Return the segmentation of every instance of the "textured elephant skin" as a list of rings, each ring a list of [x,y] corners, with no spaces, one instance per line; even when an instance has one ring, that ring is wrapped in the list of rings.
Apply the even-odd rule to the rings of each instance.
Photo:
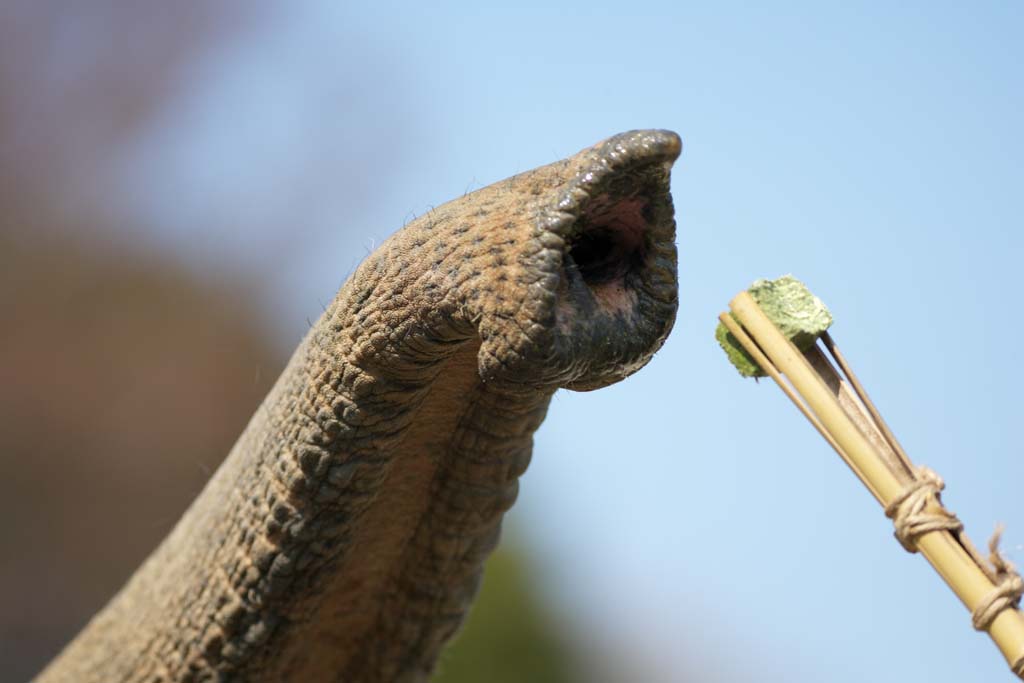
[[[39,683],[226,681],[426,681],[444,644],[457,630],[476,592],[484,560],[497,543],[503,514],[512,504],[531,455],[532,438],[557,387],[588,391],[614,383],[641,368],[663,343],[674,321],[677,305],[675,229],[668,174],[682,147],[675,133],[654,130],[623,133],[565,160],[510,178],[432,210],[396,233],[362,263],[309,332],[224,462],[174,529],[116,596],[38,677]]]

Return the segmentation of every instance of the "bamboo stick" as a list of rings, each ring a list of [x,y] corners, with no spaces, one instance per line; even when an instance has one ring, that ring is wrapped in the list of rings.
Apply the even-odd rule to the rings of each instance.
[[[915,481],[912,467],[908,464],[905,468],[901,459],[879,428],[861,399],[858,392],[848,384],[817,345],[801,353],[812,368],[824,382],[845,412],[880,455],[903,486]]]
[[[903,493],[907,481],[899,475],[904,463],[914,472],[909,460],[879,417],[873,423],[898,456],[898,462],[887,462],[842,406],[825,382],[799,350],[779,332],[749,294],[742,292],[729,303],[734,316],[749,334],[746,339],[766,357],[775,374],[781,372],[814,413],[822,426],[831,436],[830,442],[838,445],[837,450],[880,502],[887,507]],[[977,560],[977,553],[969,551],[958,539],[967,537],[944,529],[925,533],[916,539],[916,547],[946,582],[965,606],[973,612],[996,588],[991,578],[992,572]],[[1024,680],[1024,616],[1017,609],[1003,609],[989,626],[988,632],[1015,673]],[[854,385],[870,416],[878,414],[857,380]],[[842,367],[846,360],[837,360]]]
[[[722,313],[718,318],[735,338],[739,341],[758,364],[776,383],[818,432],[841,458],[861,481],[865,483],[872,494],[880,503],[884,504],[880,495],[866,480],[855,464],[844,451],[820,421],[782,376],[771,362],[738,323],[728,313]]]
[[[908,456],[882,416],[877,409],[859,380],[836,345],[829,332],[826,329],[821,338],[825,346],[833,357],[853,387],[854,391],[865,407],[891,450],[895,455],[898,461],[898,466],[894,463],[894,470],[901,470],[909,477],[913,478],[913,466]]]
[[[873,434],[880,434],[886,446],[879,448],[879,452],[889,461],[891,469],[907,483],[914,479],[914,469],[911,460],[878,410],[836,344],[830,333],[826,331],[821,335],[821,340],[853,387],[854,392],[868,412],[878,430],[869,435],[870,441]],[[996,573],[966,534],[959,534],[957,540],[994,585],[997,581]],[[809,353],[804,353],[818,372],[822,375],[822,366],[816,363]],[[843,400],[839,391],[840,402],[856,423],[857,419]],[[842,387],[844,381],[828,364],[835,380]],[[827,363],[822,352],[816,347],[811,351]],[[869,420],[866,416],[860,414],[861,420]],[[828,385],[830,379],[825,378]]]

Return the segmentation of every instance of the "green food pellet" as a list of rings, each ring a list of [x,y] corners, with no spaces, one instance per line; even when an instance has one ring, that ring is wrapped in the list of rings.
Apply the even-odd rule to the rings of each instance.
[[[791,275],[786,275],[775,280],[756,280],[747,291],[771,321],[802,351],[812,347],[819,336],[831,326],[833,320],[830,312],[821,300],[810,292],[804,284]],[[762,377],[767,375],[720,321],[715,332],[716,339],[740,374],[747,377]]]

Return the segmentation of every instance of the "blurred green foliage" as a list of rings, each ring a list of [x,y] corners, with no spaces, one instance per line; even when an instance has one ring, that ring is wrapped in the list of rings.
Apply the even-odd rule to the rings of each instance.
[[[568,683],[581,680],[574,668],[571,651],[538,595],[524,555],[520,550],[506,543],[488,560],[480,593],[462,630],[442,655],[433,679],[434,683]]]

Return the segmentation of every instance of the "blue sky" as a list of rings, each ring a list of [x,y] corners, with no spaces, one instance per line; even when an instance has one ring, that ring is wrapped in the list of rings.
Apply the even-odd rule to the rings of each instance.
[[[291,3],[246,38],[225,46],[185,79],[179,103],[123,161],[116,183],[133,188],[130,210],[155,226],[151,238],[195,264],[265,272],[261,293],[290,346],[367,251],[407,219],[464,192],[567,155],[619,131],[656,126],[679,131],[685,146],[672,180],[679,228],[681,307],[673,336],[646,370],[608,391],[556,395],[509,527],[538,546],[548,593],[567,617],[651,666],[651,681],[682,681],[679,666],[696,660],[720,672],[716,680],[964,682],[1012,680],[997,651],[922,558],[903,553],[877,505],[773,385],[740,380],[712,340],[715,318],[732,296],[757,278],[793,272],[829,304],[836,318],[833,333],[909,453],[946,477],[948,502],[980,545],[1001,520],[1010,557],[1024,564],[1019,392],[1014,338],[1023,331],[1016,300],[1023,252],[1024,3],[999,3],[596,3],[447,3],[350,5],[325,1]]]

